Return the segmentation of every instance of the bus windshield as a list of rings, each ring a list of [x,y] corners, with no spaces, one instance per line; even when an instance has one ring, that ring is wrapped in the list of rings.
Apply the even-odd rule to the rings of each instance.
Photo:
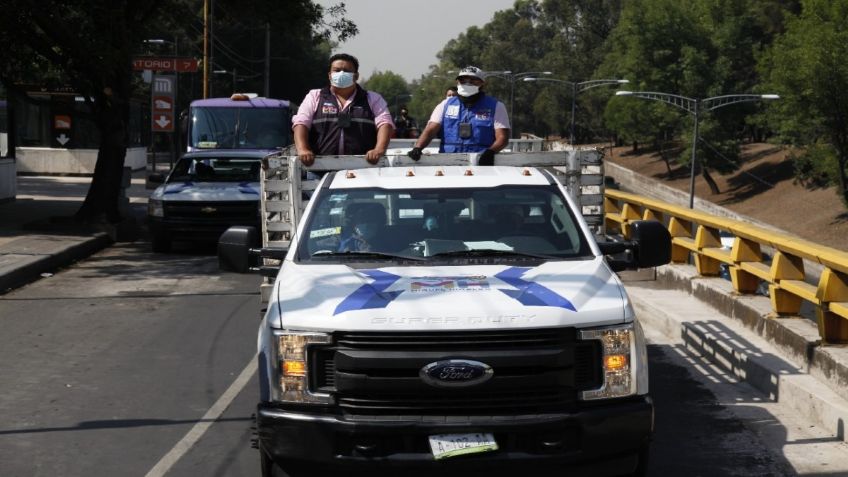
[[[291,119],[289,107],[234,107],[192,106],[189,129],[189,151],[208,149],[274,149],[291,145]]]

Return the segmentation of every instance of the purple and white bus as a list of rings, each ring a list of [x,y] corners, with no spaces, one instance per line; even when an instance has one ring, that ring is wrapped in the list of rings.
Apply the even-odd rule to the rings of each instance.
[[[187,126],[187,150],[192,151],[216,149],[250,149],[271,150],[289,146],[292,142],[291,123],[292,109],[297,107],[286,100],[258,97],[254,94],[235,94],[227,98],[212,98],[196,100],[191,103]]]

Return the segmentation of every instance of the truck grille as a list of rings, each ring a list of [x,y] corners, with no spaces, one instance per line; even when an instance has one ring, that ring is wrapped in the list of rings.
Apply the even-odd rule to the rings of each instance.
[[[577,341],[575,328],[545,330],[517,330],[486,332],[443,332],[400,333],[340,332],[334,334],[334,346],[311,350],[310,385],[317,392],[333,394],[340,409],[350,414],[401,414],[482,415],[508,412],[512,414],[566,411],[574,407],[578,391],[598,387],[601,381],[600,348],[597,341]],[[495,370],[490,380],[475,386],[460,388],[441,388],[426,384],[418,375],[422,367],[436,361],[458,358],[476,360],[487,364]]]
[[[175,201],[165,201],[164,206],[165,217],[169,220],[192,222],[231,224],[250,224],[258,220],[258,201],[203,202]]]

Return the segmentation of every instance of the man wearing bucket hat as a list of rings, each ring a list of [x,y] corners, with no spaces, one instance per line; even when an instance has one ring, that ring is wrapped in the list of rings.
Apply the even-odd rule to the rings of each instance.
[[[422,151],[441,130],[442,136],[439,152],[453,153],[460,152],[475,152],[480,154],[478,164],[483,165],[494,165],[494,155],[508,145],[510,125],[506,108],[503,103],[483,92],[485,84],[485,73],[477,67],[468,66],[460,70],[456,78],[458,95],[447,98],[435,107],[426,127],[407,156],[416,161],[420,159]]]

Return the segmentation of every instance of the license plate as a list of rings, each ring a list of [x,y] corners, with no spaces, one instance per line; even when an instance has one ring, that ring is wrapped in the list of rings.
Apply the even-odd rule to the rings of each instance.
[[[462,455],[486,452],[497,450],[498,446],[492,433],[469,433],[467,434],[446,434],[429,436],[429,441],[433,456],[437,460]]]

